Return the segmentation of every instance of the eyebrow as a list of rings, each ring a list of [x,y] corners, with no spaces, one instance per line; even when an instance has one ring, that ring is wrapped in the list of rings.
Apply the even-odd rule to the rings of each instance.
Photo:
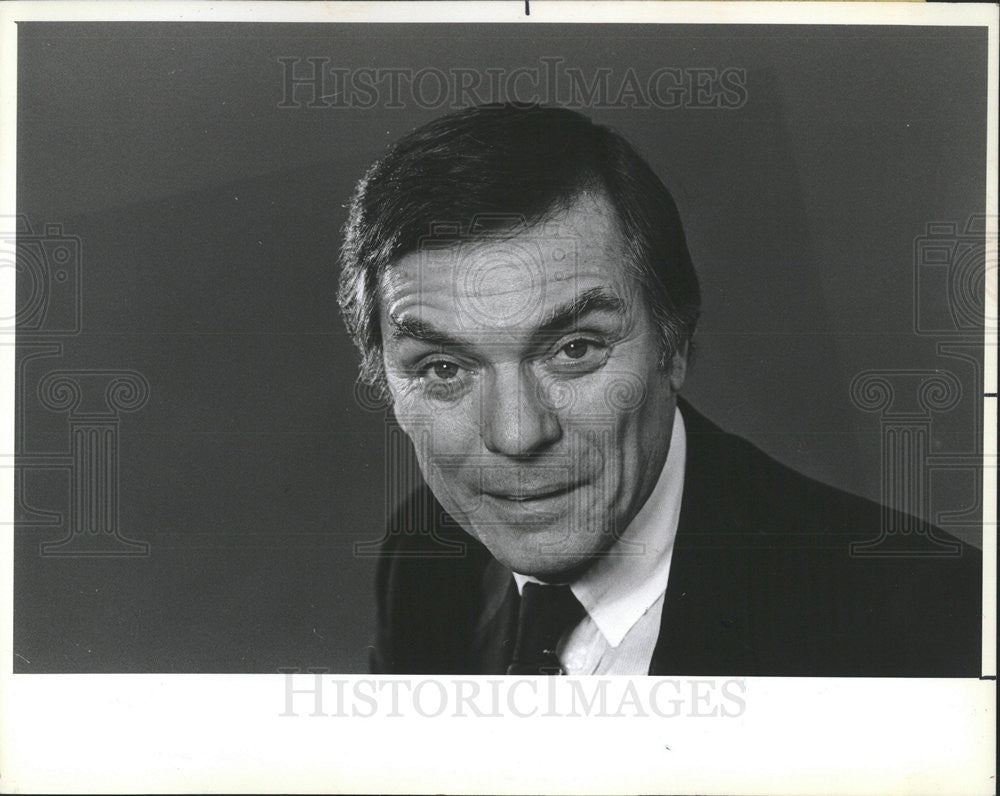
[[[532,332],[532,338],[536,340],[546,338],[574,327],[581,317],[591,313],[608,312],[624,317],[626,313],[626,302],[615,293],[604,287],[596,287],[585,291],[569,302],[555,308],[545,315],[542,321]],[[470,344],[451,335],[418,318],[406,317],[401,318],[390,314],[389,321],[393,328],[392,339],[409,338],[437,346],[455,349],[468,349]]]
[[[408,338],[443,347],[464,349],[468,347],[467,343],[454,337],[419,319],[408,317],[399,318],[390,314],[389,320],[393,328],[392,337],[395,341],[402,338]]]
[[[543,336],[566,330],[575,326],[581,317],[590,313],[601,312],[609,312],[624,316],[626,312],[626,305],[623,299],[613,292],[604,287],[596,287],[583,292],[572,301],[568,303],[555,308],[544,318],[535,331],[535,336]]]

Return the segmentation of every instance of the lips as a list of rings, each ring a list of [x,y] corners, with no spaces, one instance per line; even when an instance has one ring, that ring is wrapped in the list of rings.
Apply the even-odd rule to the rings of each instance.
[[[570,485],[563,485],[540,487],[529,489],[505,490],[484,490],[485,494],[497,499],[521,503],[526,503],[548,499],[563,495],[578,487],[578,483]]]

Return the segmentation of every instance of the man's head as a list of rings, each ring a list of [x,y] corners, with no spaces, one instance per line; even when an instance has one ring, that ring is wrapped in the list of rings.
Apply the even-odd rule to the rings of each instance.
[[[688,346],[698,316],[699,292],[677,212],[667,189],[622,137],[572,111],[532,106],[494,105],[464,110],[428,124],[400,140],[362,179],[352,201],[342,254],[340,305],[349,330],[362,353],[362,378],[385,389],[401,426],[413,440],[424,476],[445,508],[503,563],[520,572],[553,579],[581,569],[610,546],[639,510],[655,484],[669,447],[675,396],[684,379]]]

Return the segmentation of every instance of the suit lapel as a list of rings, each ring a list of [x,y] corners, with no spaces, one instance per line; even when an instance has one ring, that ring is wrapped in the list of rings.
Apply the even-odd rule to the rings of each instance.
[[[723,675],[753,669],[756,655],[750,640],[749,609],[751,580],[744,534],[746,505],[729,493],[737,470],[733,444],[728,435],[679,399],[688,442],[682,505],[658,638],[648,673],[656,675],[677,674]]]
[[[504,674],[512,653],[516,632],[519,597],[511,571],[493,558],[484,571],[478,601],[481,607],[474,625],[469,653],[472,670],[479,674]]]

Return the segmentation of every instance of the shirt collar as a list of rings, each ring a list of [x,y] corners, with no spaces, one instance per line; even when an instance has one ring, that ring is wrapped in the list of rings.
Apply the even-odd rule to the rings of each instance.
[[[653,491],[622,535],[607,552],[570,585],[572,591],[610,645],[616,648],[635,624],[666,590],[674,542],[680,513],[686,454],[686,433],[679,406],[674,413],[671,441],[667,457]],[[514,576],[519,593],[526,582],[538,582],[536,578],[514,572]]]

